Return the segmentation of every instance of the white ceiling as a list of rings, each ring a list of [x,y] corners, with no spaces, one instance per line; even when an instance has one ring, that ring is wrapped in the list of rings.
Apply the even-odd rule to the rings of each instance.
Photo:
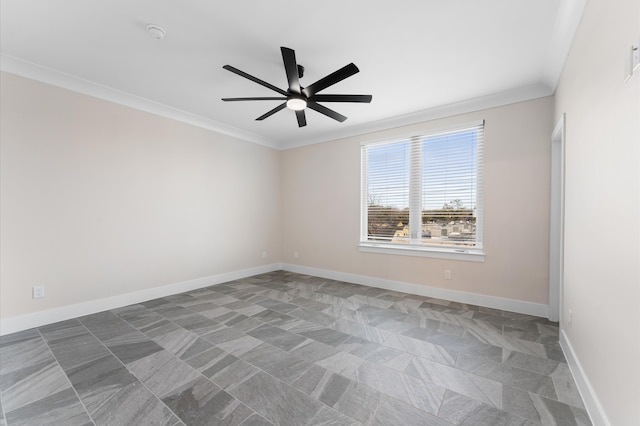
[[[297,146],[419,121],[440,115],[548,95],[553,93],[586,0],[379,0],[327,0],[320,2],[293,0],[214,1],[210,0],[0,0],[0,47],[3,70],[178,119],[277,148]],[[349,118],[343,124],[307,109],[307,127],[298,128],[294,113],[287,108],[261,122],[254,119],[277,105],[278,101],[223,103],[221,97],[274,96],[278,94],[221,68],[227,63],[286,90],[287,83],[279,46],[294,48],[298,62],[306,67],[301,84],[305,86],[353,61],[361,71],[321,93],[373,94],[372,104],[324,104]],[[166,38],[157,41],[144,30],[151,23],[166,29]]]

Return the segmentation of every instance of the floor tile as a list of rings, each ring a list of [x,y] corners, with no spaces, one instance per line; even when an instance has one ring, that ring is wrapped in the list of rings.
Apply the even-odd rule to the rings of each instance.
[[[36,364],[28,365],[22,368],[17,368],[5,374],[0,377],[0,393],[5,411],[11,411],[67,389],[72,388],[66,376],[48,350],[49,355],[49,359]]]
[[[505,388],[503,396],[503,409],[505,411],[544,425],[591,425],[590,421],[586,412],[584,409],[575,407],[531,393],[521,389],[513,388]]]
[[[240,359],[233,355],[227,353],[220,348],[214,347],[207,351],[187,360],[188,364],[199,371],[217,385],[224,389],[234,384],[242,382],[259,370],[255,367]]]
[[[491,425],[591,425],[558,340],[558,324],[538,317],[282,271],[275,271],[64,321],[0,337],[0,414],[0,426],[44,423],[113,425],[150,424],[173,426],[207,424],[256,426],[275,425]]]
[[[248,351],[265,343],[260,340],[246,335],[239,338],[220,343],[216,346],[233,355],[240,357]]]
[[[408,374],[427,382],[432,383],[490,405],[501,408],[503,391],[501,383],[468,373],[458,369],[431,361],[417,357],[414,358],[404,371]]]
[[[259,368],[277,378],[288,383],[293,382],[307,371],[313,365],[309,362],[268,344],[263,344],[246,352],[240,356],[241,359]]]
[[[86,333],[59,339],[49,345],[57,360],[65,371],[77,366],[82,365],[100,358],[110,355],[109,350],[89,332]]]
[[[235,312],[223,306],[213,305],[208,309],[201,308],[198,312],[202,315],[208,318],[219,322],[230,316],[228,315],[233,315]]]
[[[296,319],[282,326],[282,328],[292,333],[298,334],[307,332],[320,330],[326,328],[319,324],[301,319],[296,318]]]
[[[559,363],[555,370],[550,375],[552,379],[557,396],[557,400],[572,406],[583,409],[585,408],[574,379],[566,363]]]
[[[335,347],[339,345],[343,342],[350,337],[349,335],[332,329],[326,328],[305,332],[300,333],[300,335],[317,341]]]
[[[322,408],[311,420],[308,424],[316,426],[358,426],[362,424],[330,408],[326,407],[322,407]]]
[[[139,382],[134,382],[111,393],[108,399],[103,400],[101,404],[93,406],[89,413],[97,425],[173,425],[176,421],[175,415],[158,399]]]
[[[124,335],[131,333],[137,333],[137,330],[118,316],[110,311],[107,311],[79,318],[80,322],[95,336],[102,342],[108,342],[114,339],[120,339]]]
[[[355,373],[365,360],[345,352],[338,352],[336,354],[316,362],[317,365],[324,367],[334,372],[349,378],[353,378]]]
[[[414,426],[422,426],[426,425],[433,426],[451,426],[449,423],[435,416],[390,397],[384,400],[376,412],[373,420],[370,426],[389,426],[393,425]]]
[[[57,344],[71,337],[89,334],[88,329],[77,319],[72,319],[70,320],[62,321],[37,328],[38,330],[49,345]]]
[[[154,353],[144,358],[130,362],[126,367],[156,395],[161,398],[174,389],[201,376],[198,372],[177,358],[168,351],[163,350]]]
[[[85,406],[88,410],[90,415],[101,407],[127,386],[139,381],[112,355],[108,355],[103,357],[65,371]]]
[[[272,423],[268,421],[258,414],[255,413],[249,417],[242,422],[240,426],[273,426],[273,423]]]
[[[200,335],[206,334],[217,329],[221,328],[218,322],[199,314],[194,313],[189,315],[173,320],[173,322],[181,327],[194,333]]]
[[[318,362],[324,360],[340,353],[341,351],[333,347],[311,339],[309,339],[290,351],[290,353],[300,358],[313,362]]]
[[[264,324],[245,333],[248,335],[257,338],[263,341],[286,351],[290,350],[297,346],[306,340],[306,338],[270,325]]]
[[[183,360],[191,358],[214,347],[214,345],[208,341],[199,337],[195,340],[190,342],[189,346],[185,345],[181,349],[175,353]]]
[[[131,363],[163,350],[163,348],[155,342],[147,338],[143,334],[139,341],[113,344],[107,345],[108,349],[124,364]]]
[[[207,295],[202,295],[198,298],[198,302],[190,305],[189,308],[190,311],[195,312],[202,313],[218,308],[218,305],[207,300]]]
[[[251,317],[259,320],[265,323],[270,324],[274,326],[281,326],[296,319],[295,317],[279,312],[268,309],[263,311],[253,315]]]
[[[566,425],[591,426],[591,422],[585,410],[577,408],[561,403],[557,401],[541,397],[530,393],[530,395],[540,415],[543,424]]]
[[[199,378],[175,389],[161,400],[187,425],[223,424],[231,426],[239,425],[254,412],[228,393],[204,378]]]
[[[321,312],[315,309],[304,307],[300,307],[296,309],[289,312],[288,314],[299,319],[302,319],[326,327],[328,327],[336,321],[336,318]],[[323,309],[327,306],[324,304],[320,304]]]
[[[249,316],[249,317],[244,318],[239,321],[234,321],[228,324],[228,326],[238,331],[245,333],[258,327],[264,324],[263,322],[255,318]]]
[[[200,338],[197,334],[179,327],[174,330],[166,334],[164,334],[153,339],[160,346],[178,356],[180,356],[187,352]]]
[[[378,307],[370,306],[365,305],[357,309],[360,313],[364,313],[370,321],[373,320],[385,319],[388,320],[403,321],[407,318],[407,314],[400,312],[388,309]]]
[[[397,371],[365,361],[357,371],[355,375],[357,381],[388,395],[406,402],[414,407],[419,408],[431,414],[436,415],[446,389],[423,381]]]
[[[468,328],[464,326],[454,323],[436,320],[418,316],[410,315],[405,319],[404,323],[415,325],[417,328],[429,331],[453,335],[463,337],[466,333]]]
[[[442,333],[437,333],[426,338],[426,341],[430,342],[458,353],[472,353],[478,355],[482,354],[483,356],[492,357],[502,357],[503,350],[502,346],[492,344],[478,339],[474,337],[471,331],[463,337]]]
[[[177,330],[184,330],[173,322],[168,320],[158,314],[157,316],[143,325],[139,326],[139,330],[143,333],[148,337],[156,340],[159,338]]]
[[[387,397],[382,393],[363,384],[352,381],[350,381],[349,385],[345,390],[339,400],[333,406],[333,408],[349,417],[354,419],[364,424],[370,422],[382,403]]]
[[[89,425],[93,424],[89,416],[80,402],[74,391],[70,387],[66,389],[30,403],[14,410],[6,410],[6,420],[8,425],[35,425],[56,424],[73,426],[78,425]]]
[[[41,337],[39,332],[37,328],[33,328],[18,332],[1,336],[0,337],[0,349],[8,345],[26,341],[39,338]],[[55,323],[48,326],[49,327],[59,323]]]
[[[10,341],[6,338],[0,345],[0,375],[4,375],[27,366],[49,361],[53,359],[44,340],[37,333],[34,335],[30,333],[23,335],[31,337],[16,338]]]
[[[352,381],[338,374],[336,374],[320,366],[314,365],[293,383],[292,386],[299,390],[331,407],[336,404]]]
[[[244,382],[230,389],[229,392],[268,420],[275,424],[286,425],[306,425],[322,408],[323,404],[288,385],[281,382],[265,373],[259,372]]]
[[[298,308],[298,306],[293,304],[284,302],[277,300],[267,298],[257,303],[259,305],[267,309],[268,309],[286,314]]]
[[[401,320],[397,320],[385,318],[374,318],[376,319],[362,321],[367,324],[378,329],[387,331],[391,333],[401,333],[408,330],[414,328],[414,324],[408,324]]]
[[[509,353],[507,358],[503,363],[507,366],[518,368],[542,375],[549,375],[555,371],[558,366],[559,362],[545,358],[513,351]]]
[[[393,333],[387,331],[346,319],[339,319],[330,327],[333,329],[349,335],[359,337],[377,343],[382,343]]]
[[[491,406],[455,393],[447,390],[438,414],[440,418],[456,425],[475,426],[521,426],[525,424],[525,419],[511,414]]]
[[[454,365],[459,354],[458,352],[432,343],[397,334],[392,334],[384,343],[384,345],[402,351],[427,359],[447,365]]]
[[[154,299],[149,301],[141,302],[140,304],[149,309],[156,309],[171,305],[171,303],[167,300],[163,298],[157,298],[159,299]]]
[[[505,365],[501,363],[494,363],[493,368],[489,369],[485,368],[480,372],[472,372],[493,381],[499,382],[508,386],[525,390],[555,399],[557,399],[555,388],[551,377],[538,374],[525,370]]]
[[[162,307],[160,308],[156,308],[155,311],[167,319],[175,321],[176,320],[190,316],[193,312],[190,310],[181,306],[176,305],[172,303],[171,306]]]
[[[268,309],[264,307],[257,304],[251,303],[241,300],[224,306],[233,311],[246,317],[253,315]]]
[[[479,341],[491,346],[503,348],[511,351],[515,351],[536,356],[546,357],[546,351],[543,345],[539,343],[523,340],[502,335],[502,333],[487,328],[481,329],[469,329],[469,335]]]

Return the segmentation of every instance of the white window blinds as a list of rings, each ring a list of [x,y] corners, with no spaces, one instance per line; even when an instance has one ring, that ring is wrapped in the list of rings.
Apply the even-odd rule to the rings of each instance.
[[[484,124],[480,122],[451,130],[420,134],[405,139],[366,144],[362,146],[362,219],[361,242],[389,245],[399,245],[421,249],[438,248],[450,248],[458,250],[479,250],[482,246],[482,153]]]

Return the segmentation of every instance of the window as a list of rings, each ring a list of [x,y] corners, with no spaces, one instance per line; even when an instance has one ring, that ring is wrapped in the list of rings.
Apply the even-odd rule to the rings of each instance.
[[[445,254],[482,254],[482,193],[483,135],[484,123],[480,122],[458,128],[420,134],[403,139],[363,144],[362,148],[362,203],[361,250],[402,252],[421,255],[438,254],[442,257],[454,257]]]

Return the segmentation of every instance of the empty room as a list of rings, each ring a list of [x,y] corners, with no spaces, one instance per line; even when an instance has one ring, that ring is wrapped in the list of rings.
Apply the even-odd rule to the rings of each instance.
[[[640,4],[638,0],[335,1],[309,2],[286,0],[233,2],[152,0],[0,0],[0,425],[226,425],[230,426],[405,425],[576,425],[630,426],[640,424]]]

